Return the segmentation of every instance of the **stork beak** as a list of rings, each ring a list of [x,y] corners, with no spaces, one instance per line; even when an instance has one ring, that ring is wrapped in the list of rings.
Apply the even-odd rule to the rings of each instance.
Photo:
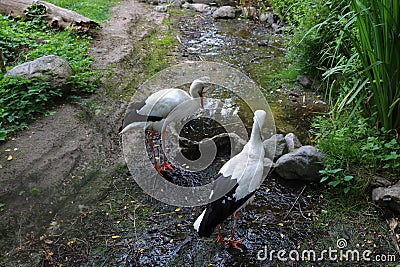
[[[199,95],[200,95],[201,107],[202,108],[204,109],[204,103],[203,96],[203,92],[200,92]]]

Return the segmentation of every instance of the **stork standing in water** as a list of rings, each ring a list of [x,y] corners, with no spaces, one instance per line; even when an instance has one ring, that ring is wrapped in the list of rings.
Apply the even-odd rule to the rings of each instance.
[[[220,198],[208,204],[206,208],[196,220],[194,226],[200,237],[210,237],[216,226],[218,226],[231,215],[234,214],[234,222],[230,238],[226,240],[222,239],[219,226],[217,241],[231,245],[233,247],[241,249],[236,245],[244,239],[234,240],[234,230],[238,216],[238,211],[250,202],[254,197],[255,192],[262,182],[264,163],[264,149],[261,135],[263,126],[266,116],[266,112],[262,110],[257,110],[254,114],[254,121],[250,139],[241,152],[226,162],[219,172],[213,189],[210,196],[210,200],[214,196],[218,196],[218,192],[226,192],[226,188],[233,188]]]
[[[164,152],[165,132],[162,131],[164,122],[170,113],[177,107],[180,109],[174,111],[182,114],[183,115],[189,115],[193,113],[198,109],[203,106],[203,91],[205,87],[204,82],[197,79],[192,82],[189,90],[189,94],[183,90],[175,88],[164,89],[150,95],[145,101],[138,103],[131,103],[123,121],[120,133],[123,134],[137,127],[143,127],[147,130],[151,131],[151,137],[157,132],[161,133],[162,148]],[[153,154],[154,166],[158,173],[161,175],[161,171],[173,170],[171,164],[167,164],[165,153],[164,154],[164,160],[161,167],[157,165],[152,138],[147,138],[151,150]],[[190,105],[181,105],[182,103],[193,100]]]

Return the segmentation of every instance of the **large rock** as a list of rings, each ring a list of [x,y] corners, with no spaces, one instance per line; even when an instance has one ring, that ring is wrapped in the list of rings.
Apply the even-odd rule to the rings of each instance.
[[[394,185],[390,187],[380,187],[373,189],[372,194],[372,199],[378,204],[382,206],[387,207],[399,213],[400,213],[400,181]]]
[[[49,83],[52,88],[59,88],[66,89],[66,84],[74,74],[73,70],[67,61],[60,57],[54,55],[50,55],[41,57],[29,62],[26,62],[20,65],[15,67],[7,72],[7,75],[12,76],[20,76],[26,79],[30,79],[34,77],[43,77],[45,81],[49,82]]]
[[[294,151],[284,155],[278,159],[275,165],[275,171],[281,178],[291,180],[314,181],[319,181],[321,177],[319,171],[323,169],[322,160],[323,162],[323,152],[320,150],[312,146],[303,146],[298,149]]]
[[[226,18],[224,19],[231,18],[235,18],[236,16],[236,11],[235,7],[229,6],[223,6],[219,8],[218,8],[213,12],[212,16],[215,18]]]
[[[280,158],[283,155],[289,152],[286,142],[285,137],[281,134],[275,134],[270,138],[264,141],[263,144],[265,152],[265,157],[272,159],[273,159],[274,162]]]

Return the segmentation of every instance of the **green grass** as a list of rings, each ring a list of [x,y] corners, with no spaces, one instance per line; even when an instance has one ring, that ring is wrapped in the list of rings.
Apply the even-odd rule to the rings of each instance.
[[[4,54],[7,69],[46,55],[57,55],[68,61],[75,73],[69,84],[71,91],[66,95],[58,88],[50,88],[46,82],[36,79],[27,81],[17,78],[0,75],[0,141],[5,140],[9,134],[26,127],[28,123],[34,120],[38,114],[46,114],[55,100],[71,96],[94,92],[99,80],[99,75],[91,69],[92,60],[88,54],[91,37],[87,34],[82,35],[69,30],[55,31],[49,29],[47,23],[37,18],[32,20],[14,19],[4,16],[0,16],[0,48]],[[106,1],[102,0],[90,1],[85,0],[77,1],[48,1],[54,4],[77,12],[82,15],[100,22],[107,20],[110,16],[110,8],[120,2],[116,1]]]
[[[378,131],[369,127],[368,120],[359,116],[355,116],[349,120],[344,115],[335,120],[330,117],[317,117],[314,122],[310,131],[315,137],[314,141],[320,149],[325,152],[324,169],[321,173],[323,174],[322,182],[327,181],[330,186],[341,188],[346,194],[351,190],[356,189],[360,192],[366,189],[371,181],[372,175],[381,175],[394,182],[396,177],[400,174],[400,142],[396,137],[395,133],[382,129]]]
[[[61,7],[72,10],[95,21],[100,22],[106,21],[110,18],[111,12],[111,7],[116,5],[121,1],[111,0],[95,0],[91,1],[85,0],[51,0],[47,2],[49,2]]]
[[[172,33],[171,28],[172,27],[170,19],[164,19],[163,24],[168,26],[168,30],[166,30],[161,33],[157,31],[151,32],[146,44],[148,51],[144,60],[144,64],[146,65],[145,73],[148,78],[167,67],[168,63],[167,55],[170,50],[171,46],[175,45],[175,38]]]
[[[49,55],[56,55],[61,57],[68,61],[75,74],[69,83],[70,91],[68,95],[63,95],[61,88],[49,88],[47,83],[39,79],[25,80],[14,77],[7,77],[0,73],[0,140],[5,140],[7,135],[20,129],[23,128],[39,114],[46,113],[55,100],[73,95],[78,95],[84,93],[90,93],[95,90],[96,82],[96,74],[91,69],[92,60],[87,53],[89,48],[91,37],[88,35],[79,35],[73,32],[67,30],[61,31],[53,31],[48,28],[47,24],[39,19],[28,20],[7,18],[9,17],[0,16],[0,48],[4,54],[7,69],[42,56]]]

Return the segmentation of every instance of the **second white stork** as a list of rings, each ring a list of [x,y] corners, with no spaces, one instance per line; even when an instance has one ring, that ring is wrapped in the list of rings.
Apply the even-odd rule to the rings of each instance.
[[[241,152],[226,162],[219,172],[212,191],[210,195],[210,199],[227,190],[226,188],[232,188],[228,193],[208,204],[206,208],[196,220],[194,226],[200,237],[210,237],[216,226],[218,226],[231,215],[234,214],[234,223],[231,235],[227,241],[223,240],[219,228],[217,241],[228,244],[236,248],[238,243],[244,239],[234,241],[234,229],[238,215],[238,211],[252,200],[257,189],[260,185],[263,179],[264,161],[264,150],[261,133],[266,116],[266,112],[262,110],[257,110],[254,114],[254,121],[250,139]]]
[[[183,109],[176,111],[184,114],[189,115],[194,112],[199,108],[203,106],[203,92],[205,85],[202,80],[197,79],[192,82],[188,93],[181,89],[174,88],[164,89],[152,94],[143,102],[133,102],[128,106],[128,110],[123,121],[120,133],[123,134],[137,127],[142,127],[148,130],[151,130],[151,136],[155,135],[155,131],[161,133],[162,146],[163,152],[164,150],[164,138],[162,130],[164,122],[173,109],[187,101],[194,100],[195,104],[179,106]],[[148,140],[152,154],[153,152],[154,166],[161,175],[161,170],[165,171],[169,169],[172,170],[171,165],[166,163],[166,158],[164,153],[164,162],[160,165],[164,168],[162,170],[157,164],[152,141],[149,137]]]

